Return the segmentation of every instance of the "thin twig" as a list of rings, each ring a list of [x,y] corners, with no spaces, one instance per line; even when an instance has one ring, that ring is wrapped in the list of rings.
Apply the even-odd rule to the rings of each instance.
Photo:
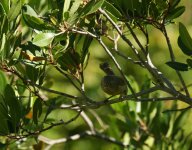
[[[167,44],[168,44],[169,54],[170,52],[170,57],[172,62],[175,62],[175,58],[171,44],[170,40],[167,33],[165,26],[164,27],[163,25],[162,30],[165,36]],[[179,78],[181,83],[183,86],[184,90],[186,94],[186,96],[190,97],[190,95],[185,83],[185,82],[181,74],[177,69],[176,72]]]
[[[184,108],[178,109],[172,109],[163,111],[162,113],[174,112],[179,111],[185,111],[192,108],[192,106],[189,106]]]
[[[103,121],[99,115],[92,109],[88,109],[89,112],[95,117],[99,124],[102,128],[102,130],[104,130],[108,127]]]
[[[133,60],[133,58],[126,56],[118,50],[116,48],[115,50],[116,54],[125,59],[133,63],[134,64],[136,64],[142,67],[143,69],[144,66],[142,62],[141,61],[137,61]]]
[[[61,121],[57,123],[53,123],[49,126],[37,131],[32,131],[34,132],[27,131],[27,134],[24,134],[19,137],[19,138],[23,138],[34,135],[37,135],[52,128],[56,126],[65,125],[67,125],[76,120],[80,115],[82,111],[81,109],[80,111],[78,111],[77,115],[76,115],[72,118],[65,122],[66,121],[61,120]]]
[[[76,99],[80,98],[76,96],[75,96],[65,93],[57,91],[43,87],[37,84],[36,84],[29,82],[31,85],[37,87],[42,90],[45,91],[59,95],[71,98]]]
[[[131,35],[132,35],[136,42],[137,43],[144,54],[146,56],[147,56],[147,52],[145,50],[143,46],[139,40],[134,32],[128,23],[126,22],[125,24],[131,33]]]
[[[96,103],[94,101],[85,95],[84,89],[79,88],[69,76],[68,74],[67,74],[57,66],[54,67],[58,70],[58,71],[64,75],[65,75],[65,76],[71,83],[82,95],[87,101],[87,102],[92,103]],[[79,81],[78,82],[81,84]]]
[[[163,88],[159,86],[156,86],[139,92],[137,93],[135,93],[138,98],[136,101],[133,95],[134,94],[124,96],[121,98],[115,98],[107,101],[105,100],[97,102],[93,103],[95,104],[85,105],[78,105],[80,106],[75,105],[74,104],[74,108],[79,109],[83,109],[87,108],[96,109],[102,106],[104,106],[109,105],[126,101],[146,102],[151,102],[164,101],[179,100],[184,102],[190,105],[191,105],[191,99],[187,98],[186,96],[179,93],[179,94],[175,92],[174,94],[173,91],[166,87]],[[140,96],[151,93],[158,91],[159,90],[160,90],[168,93],[174,96],[163,97],[145,98],[139,98]],[[72,109],[73,105],[70,106]]]
[[[106,135],[100,133],[98,132],[86,131],[84,132],[70,136],[66,138],[56,139],[58,140],[52,139],[50,139],[41,135],[38,138],[38,140],[42,141],[50,145],[53,145],[63,143],[70,141],[73,141],[78,140],[86,136],[90,136],[98,138],[102,140],[104,140],[117,145],[121,147],[126,148],[130,147],[135,148],[131,146],[123,143],[124,142],[119,141],[112,137],[110,137]]]
[[[83,110],[81,113],[81,116],[86,123],[89,127],[92,132],[95,132],[95,130],[93,122],[91,120]]]
[[[76,89],[81,93],[82,93],[82,91],[74,82],[69,76],[68,74],[67,74],[61,69],[57,66],[55,66],[56,69],[67,78]]]
[[[163,82],[164,83],[165,82],[168,86],[169,87],[173,90],[175,90],[175,89],[170,81],[165,78],[161,72],[156,69],[150,60],[149,53],[147,57],[148,59],[148,61],[147,62],[143,60],[143,59],[139,54],[138,50],[136,49],[132,43],[122,32],[116,24],[104,10],[100,8],[99,10],[110,22],[116,30],[120,35],[123,40],[130,46],[132,50],[139,60],[146,68],[158,82],[158,83],[162,85],[160,86],[164,86]]]
[[[144,60],[139,56],[141,55],[137,55],[140,53],[138,51],[134,46],[129,39],[125,38],[127,37],[125,36],[117,25],[110,17],[103,9],[99,8],[99,10],[110,22],[117,31],[123,40],[130,46],[134,53],[143,64]]]
[[[118,41],[120,37],[119,33],[118,35],[117,33],[116,37],[114,32],[114,38],[110,38],[111,42],[112,40],[114,44],[114,49],[117,54],[118,55],[127,60],[128,60],[133,63],[136,64],[141,65],[139,66],[143,67],[143,65],[141,61],[135,61],[130,57],[125,56],[125,55],[118,50]]]

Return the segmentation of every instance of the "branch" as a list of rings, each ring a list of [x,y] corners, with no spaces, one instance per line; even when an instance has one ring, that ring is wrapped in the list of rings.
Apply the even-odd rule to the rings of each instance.
[[[56,139],[58,140],[50,139],[41,135],[38,138],[38,140],[43,141],[45,143],[50,144],[48,145],[53,145],[63,143],[70,141],[73,141],[78,140],[86,136],[90,136],[106,141],[117,145],[124,148],[132,147],[133,148],[132,146],[122,143],[124,142],[119,141],[112,137],[107,136],[98,132],[86,131],[84,132],[70,136],[66,138]]]
[[[144,62],[144,61],[140,56],[138,51],[134,46],[129,39],[127,39],[125,35],[124,35],[120,29],[116,24],[110,17],[103,9],[99,8],[100,13],[104,15],[109,21],[117,31],[118,33],[125,42],[130,46],[134,53],[143,64]]]
[[[81,116],[86,123],[89,127],[92,132],[96,132],[95,131],[94,125],[91,120],[86,114],[84,111],[82,111]]]
[[[8,72],[10,72],[15,75],[23,81],[23,83],[25,83],[27,85],[31,85],[32,87],[36,87],[45,91],[56,94],[71,98],[75,99],[79,98],[76,96],[70,95],[66,93],[61,92],[49,89],[41,86],[35,83],[34,83],[30,80],[28,80],[21,76],[17,71],[12,68],[9,68],[6,66],[5,65],[3,69],[7,71]]]
[[[57,91],[43,87],[37,84],[31,83],[29,81],[30,85],[37,87],[42,90],[52,93],[63,96],[75,99],[78,99],[79,97],[67,94],[68,93],[65,93]]]
[[[57,66],[54,67],[61,73],[66,76],[66,77],[71,83],[82,95],[89,103],[95,103],[92,99],[88,98],[85,94],[84,89],[79,88],[69,76],[68,74],[67,74]],[[80,81],[79,83],[81,84]],[[79,97],[79,99],[80,99],[80,98]]]
[[[192,108],[192,106],[189,106],[184,108],[178,109],[172,109],[163,111],[163,113],[173,112],[178,111],[185,111]]]
[[[141,91],[137,93],[134,94],[137,96],[138,97],[136,101],[135,98],[133,95],[133,94],[124,96],[120,98],[116,98],[112,99],[106,101],[106,100],[96,102],[92,104],[84,105],[68,105],[66,106],[62,105],[61,108],[64,109],[69,109],[67,108],[74,109],[78,109],[76,110],[88,108],[92,109],[96,109],[102,106],[110,105],[112,104],[119,103],[125,101],[129,101],[127,100],[138,102],[149,102],[162,101],[179,100],[188,104],[191,105],[192,101],[192,100],[184,95],[180,94],[181,93],[175,92],[173,94],[173,91],[166,87],[162,88],[161,86],[157,85],[157,86]],[[160,90],[172,95],[174,96],[163,97],[145,98],[138,98],[141,97],[143,95],[152,93],[157,91]]]
[[[162,86],[164,86],[163,82],[164,84],[164,81],[167,85],[169,87],[173,90],[175,90],[175,89],[171,82],[165,78],[161,72],[156,69],[152,63],[149,56],[149,53],[147,57],[148,59],[148,61],[147,62],[143,60],[141,56],[139,55],[138,51],[134,46],[130,40],[124,35],[116,24],[105,11],[100,8],[99,10],[109,21],[117,31],[123,40],[130,46],[132,50],[139,60],[148,70],[152,75],[158,82]]]
[[[77,90],[81,93],[83,92],[74,82],[69,76],[68,74],[67,74],[61,69],[57,66],[54,66],[60,73],[66,77]]]
[[[165,26],[162,27],[162,32],[163,32],[166,39],[166,43],[167,42],[170,55],[171,61],[174,62],[175,62],[175,58],[171,44],[170,40],[167,33]],[[186,96],[190,97],[190,95],[184,80],[181,74],[177,69],[176,72],[179,78],[184,90],[186,94]]]
[[[131,35],[132,35],[136,42],[137,43],[144,54],[146,56],[147,56],[147,52],[146,51],[139,40],[134,32],[128,23],[126,22],[125,24],[131,33]]]
[[[61,121],[57,123],[53,123],[49,126],[44,128],[37,131],[31,131],[33,132],[27,131],[26,129],[22,129],[26,132],[27,132],[26,134],[16,135],[8,135],[9,138],[14,139],[21,139],[31,136],[39,135],[39,134],[52,128],[56,126],[63,125],[67,125],[74,121],[75,120],[79,117],[82,111],[81,109],[80,111],[78,111],[77,115],[76,115],[72,118],[65,122],[62,120]]]

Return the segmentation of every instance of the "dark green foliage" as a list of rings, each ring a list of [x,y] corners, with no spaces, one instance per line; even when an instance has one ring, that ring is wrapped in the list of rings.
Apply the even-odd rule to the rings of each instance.
[[[165,31],[167,25],[173,22],[184,13],[185,7],[179,5],[180,0],[87,0],[50,0],[46,1],[32,0],[0,0],[0,6],[0,117],[1,121],[0,126],[0,149],[13,149],[20,147],[30,148],[37,143],[30,142],[32,138],[38,141],[38,135],[42,133],[49,134],[51,139],[54,139],[53,135],[66,138],[66,143],[64,147],[67,147],[68,141],[83,143],[82,147],[76,144],[68,144],[72,147],[83,149],[87,149],[87,142],[94,150],[103,146],[105,149],[122,149],[126,147],[123,143],[130,145],[130,149],[168,149],[191,149],[191,133],[185,130],[183,125],[187,123],[188,116],[190,111],[165,111],[165,103],[161,102],[161,97],[165,96],[167,101],[173,98],[175,101],[169,105],[170,109],[178,109],[176,99],[191,105],[190,97],[180,89],[183,85],[177,84],[173,90],[166,85],[172,84],[172,80],[166,79],[150,61],[149,56],[150,50],[149,38],[152,28],[156,28],[166,36]],[[121,97],[115,96],[107,99],[98,84],[102,74],[98,70],[99,62],[104,60],[112,64],[123,78],[121,79],[127,79],[128,95]],[[190,35],[185,26],[179,22],[179,30],[178,45],[181,50],[187,57],[185,63],[167,60],[167,65],[173,69],[179,71],[189,71],[192,67],[192,40]],[[132,70],[138,64],[149,74],[139,79],[134,78],[128,75],[135,75],[129,70],[130,61]],[[80,138],[87,135],[88,139],[84,141]],[[101,142],[88,137],[90,136],[98,138]],[[126,45],[126,51],[122,50],[122,46]],[[159,84],[158,80],[163,80],[163,84]],[[103,49],[104,49],[108,57],[104,56]],[[129,54],[132,49],[134,56]],[[86,134],[88,129],[92,134]],[[142,38],[146,41],[144,42],[139,40]],[[98,81],[91,77],[95,76]],[[93,72],[92,76],[88,73]],[[92,144],[97,146],[92,147]]]
[[[185,54],[189,56],[191,56],[192,50],[192,40],[185,26],[181,23],[179,25],[179,31],[178,44],[180,48],[183,52]]]
[[[188,71],[188,65],[184,63],[178,62],[167,62],[166,64],[172,68],[179,71]]]

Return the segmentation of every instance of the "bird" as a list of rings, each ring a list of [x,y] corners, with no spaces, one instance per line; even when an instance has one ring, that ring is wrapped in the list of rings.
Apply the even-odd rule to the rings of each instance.
[[[112,69],[107,62],[105,62],[100,64],[100,69],[104,71],[107,74],[102,78],[101,83],[101,87],[104,92],[112,96],[119,95],[121,96],[119,97],[121,97],[127,94],[128,90],[126,82],[122,77],[115,75],[115,74]]]

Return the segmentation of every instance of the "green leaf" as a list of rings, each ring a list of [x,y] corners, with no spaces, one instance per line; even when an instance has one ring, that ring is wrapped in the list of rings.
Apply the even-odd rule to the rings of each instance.
[[[7,121],[9,116],[8,115],[8,109],[5,103],[5,100],[2,94],[0,94],[0,116],[1,120],[0,127],[0,135],[7,135],[9,133]]]
[[[3,115],[2,114],[0,111],[1,124],[0,125],[0,135],[4,136],[8,134],[9,132],[7,121],[7,118]],[[1,112],[1,108],[0,110]]]
[[[38,79],[39,73],[39,69],[29,65],[26,65],[26,72],[27,78],[33,82],[34,84]]]
[[[4,98],[3,94],[0,94],[0,111],[1,109],[0,113],[6,117],[6,118],[10,117],[8,115],[8,107],[6,103],[5,96]]]
[[[55,35],[54,33],[39,33],[41,34],[37,34],[34,38],[33,40],[33,44],[34,44],[40,47],[44,47],[49,45],[52,41]]]
[[[41,30],[52,30],[55,28],[50,25],[44,22],[45,21],[41,19],[36,17],[25,14],[23,15],[24,21],[26,24],[28,26],[34,29]]]
[[[175,119],[173,128],[173,132],[174,132],[178,129],[180,129],[180,128],[185,122],[189,116],[190,114],[189,115],[190,111],[184,110],[179,113],[179,114]]]
[[[177,44],[178,42],[178,45],[182,51],[182,52],[188,56],[192,56],[192,49],[190,49],[187,47],[185,45],[182,41],[180,35],[178,38]]]
[[[74,15],[77,11],[82,1],[80,0],[77,0],[73,1],[73,2],[69,12],[70,16]]]
[[[95,12],[103,5],[104,1],[105,0],[101,0],[95,1],[97,0],[93,0],[91,1],[84,7],[80,13],[80,15],[81,17],[91,14]]]
[[[66,15],[70,13],[68,11],[70,6],[71,0],[66,0],[64,1],[63,12],[63,20],[67,20],[69,16],[70,15]]]
[[[3,33],[7,33],[9,29],[9,22],[7,16],[4,16],[0,22],[1,26],[0,27],[0,37],[4,36],[3,35]],[[1,41],[1,43],[2,43],[2,42]]]
[[[0,2],[0,14],[5,14],[5,11],[2,4]]]
[[[172,6],[170,7],[175,7],[179,4],[181,0],[175,0],[171,1],[170,5]]]
[[[17,18],[21,10],[21,1],[19,0],[15,5],[14,3],[9,11],[8,16],[9,21],[11,21]]]
[[[66,70],[70,69],[69,70],[73,72],[73,71],[77,72],[76,71],[79,66],[80,62],[80,58],[79,53],[75,52],[73,52],[69,50],[70,51],[65,52],[62,56],[58,58],[58,62],[60,65],[62,69]]]
[[[86,36],[84,40],[83,46],[81,54],[81,62],[83,63],[85,59],[85,58],[89,53],[89,48],[93,40],[93,38],[88,36]]]
[[[6,13],[7,15],[9,11],[10,1],[10,0],[1,0],[0,2],[2,5]]]
[[[11,52],[11,44],[12,44],[10,39],[8,39],[10,38],[6,36],[8,35],[3,34],[1,46],[1,51],[0,49],[1,54],[1,58],[4,59],[8,58]]]
[[[192,51],[192,40],[185,26],[181,23],[179,23],[179,34],[182,42],[185,46],[187,48]]]
[[[0,73],[0,94],[3,94],[5,88],[7,84],[7,81],[5,76],[3,72],[1,70]]]
[[[188,59],[186,60],[187,64],[191,67],[189,68],[192,68],[192,59]]]
[[[165,18],[168,20],[172,20],[179,17],[180,16],[184,13],[185,9],[185,7],[183,6],[179,6],[181,7],[178,7],[174,9],[169,12],[167,17]]]
[[[24,5],[22,8],[22,13],[23,19],[26,25],[34,29],[41,30],[53,30],[54,28],[53,26],[47,23],[42,19],[39,17],[38,16],[34,10],[28,5]]]
[[[20,34],[14,37],[14,47],[13,45],[14,49],[13,47],[14,50],[21,45],[22,37],[22,33],[20,33]]]
[[[9,108],[10,122],[11,126],[13,130],[13,132],[16,132],[21,118],[21,106],[18,100],[15,95],[15,93],[11,86],[9,85],[7,85],[5,89],[5,92],[4,93],[6,102]]]
[[[17,80],[16,83],[17,90],[20,96],[21,95],[25,92],[25,91],[27,88],[25,84],[24,84],[22,80]]]
[[[35,12],[33,8],[32,9],[29,5],[26,5],[22,6],[22,12],[23,14],[27,14],[31,16],[38,17],[37,13]]]
[[[34,54],[35,51],[39,51],[42,49],[38,46],[34,45],[31,41],[27,41],[25,44],[21,44],[19,47],[24,51],[30,50],[29,51]]]
[[[38,118],[41,116],[42,112],[42,103],[40,99],[36,99],[36,100],[33,107],[33,120],[35,124],[38,124]]]
[[[112,18],[114,19],[112,20],[118,20],[122,18],[122,16],[120,12],[119,12],[117,8],[110,3],[106,1],[104,1],[104,3],[102,7],[104,8],[102,9],[104,9],[108,12],[110,16],[113,16]]]
[[[181,71],[188,71],[188,65],[184,63],[178,62],[167,62],[166,64],[170,67],[176,70]]]

